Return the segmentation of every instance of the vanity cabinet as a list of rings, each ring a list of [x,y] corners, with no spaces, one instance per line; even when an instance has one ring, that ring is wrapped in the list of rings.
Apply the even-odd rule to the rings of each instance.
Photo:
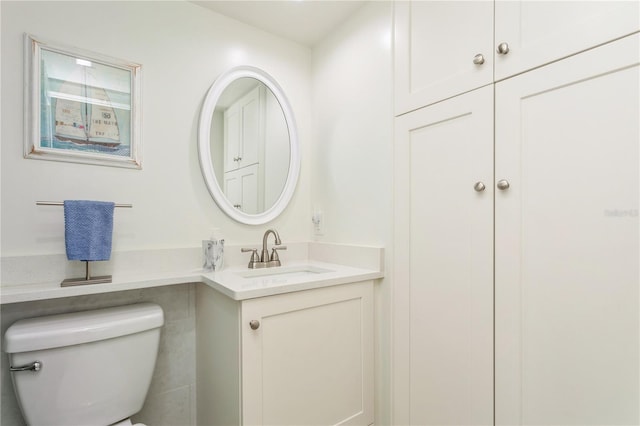
[[[528,1],[499,0],[493,1],[453,1],[449,2],[395,1],[395,113],[399,115],[538,67],[638,31],[640,9],[638,1]]]
[[[394,351],[393,424],[418,425],[466,424],[483,425],[556,424],[640,424],[638,373],[640,369],[640,325],[638,321],[640,285],[639,247],[640,139],[640,36],[636,34],[396,118],[395,150]]]
[[[233,300],[211,288],[200,286],[197,291],[197,396],[198,425],[281,425],[342,424],[373,425],[373,281],[349,284],[238,301]]]

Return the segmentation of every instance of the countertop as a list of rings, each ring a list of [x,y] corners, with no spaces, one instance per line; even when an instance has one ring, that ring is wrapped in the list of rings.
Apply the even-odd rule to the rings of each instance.
[[[46,268],[47,263],[61,262],[61,259],[3,259],[3,268],[9,267],[10,273],[3,275],[3,281],[0,287],[0,303],[4,304],[129,290],[192,283],[203,283],[235,300],[241,300],[368,280],[378,279],[384,276],[383,266],[384,248],[374,247],[312,243],[296,243],[289,246],[291,253],[288,260],[283,258],[283,266],[265,269],[247,269],[244,257],[229,255],[229,266],[218,272],[205,272],[193,263],[194,253],[199,254],[199,249],[183,249],[171,251],[154,251],[122,255],[126,260],[117,261],[92,275],[112,274],[112,283],[61,287],[59,279],[29,282],[29,277],[33,280],[42,280],[41,276],[48,277],[45,270],[40,275],[32,269],[39,267]],[[5,283],[4,275],[10,275],[11,280],[19,283]],[[320,272],[316,273],[300,272],[309,268]],[[20,272],[24,269],[24,282],[20,282]],[[262,276],[245,276],[252,274],[267,274]]]

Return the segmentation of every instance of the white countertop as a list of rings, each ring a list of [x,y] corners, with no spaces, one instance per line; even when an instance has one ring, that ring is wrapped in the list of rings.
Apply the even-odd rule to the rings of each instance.
[[[384,276],[381,271],[315,261],[302,262],[292,263],[279,268],[270,268],[266,270],[251,270],[234,268],[202,275],[202,282],[235,300],[241,300],[291,292],[381,278]],[[309,265],[325,271],[319,273],[303,274],[295,273],[299,270],[305,270]],[[262,272],[274,274],[255,277],[244,277],[241,275],[250,272]]]
[[[192,283],[203,283],[235,300],[241,300],[381,278],[383,277],[383,248],[311,243],[299,243],[302,250],[288,260],[283,260],[283,266],[264,269],[248,269],[243,257],[240,264],[232,258],[231,265],[218,272],[205,272],[201,269],[191,267],[193,262],[187,262],[187,267],[174,259],[194,257],[191,248],[186,257],[184,252],[169,253],[165,251],[142,255],[127,253],[127,259],[135,259],[136,267],[127,266],[122,260],[118,264],[122,272],[116,267],[105,272],[113,274],[111,283],[61,287],[60,280],[30,283],[6,284],[4,281],[0,287],[0,303],[4,304],[129,290]],[[17,259],[7,264],[15,269],[26,269],[25,265],[34,265],[33,259]],[[298,271],[311,268],[324,270],[320,273],[302,273]],[[242,277],[248,274],[269,274],[264,276]],[[147,266],[140,259],[148,256]],[[161,261],[166,259],[173,259],[173,264]],[[159,262],[164,264],[163,268],[156,267]],[[104,275],[103,271],[92,275]],[[27,271],[25,275],[34,271]]]

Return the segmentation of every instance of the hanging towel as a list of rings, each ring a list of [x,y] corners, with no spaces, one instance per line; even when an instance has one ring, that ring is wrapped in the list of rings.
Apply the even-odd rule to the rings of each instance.
[[[111,202],[80,200],[64,200],[65,240],[67,258],[71,260],[96,261],[109,260],[111,252],[113,224],[113,215],[115,203]]]

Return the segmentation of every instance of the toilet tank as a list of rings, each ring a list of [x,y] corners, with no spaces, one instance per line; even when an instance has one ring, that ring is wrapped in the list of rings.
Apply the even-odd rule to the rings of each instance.
[[[164,322],[163,311],[159,305],[148,303],[20,320],[9,327],[4,336],[3,350],[9,354],[10,365],[15,368],[30,365],[37,361],[41,363],[40,371],[23,371],[11,373],[15,393],[26,422],[31,426],[46,425],[85,425],[106,426],[127,418],[141,410],[153,375],[158,349],[161,328]]]

